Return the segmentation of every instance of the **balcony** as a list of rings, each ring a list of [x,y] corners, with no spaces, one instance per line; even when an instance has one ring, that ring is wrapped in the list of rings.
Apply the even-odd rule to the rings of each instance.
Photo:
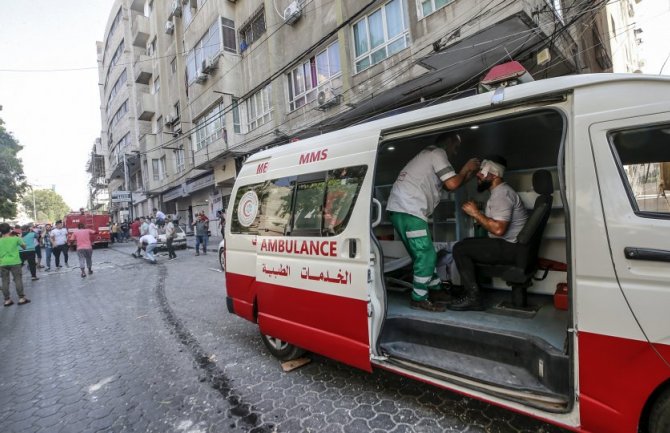
[[[147,121],[151,120],[155,114],[156,109],[156,105],[154,95],[146,93],[138,93],[137,110],[137,114],[138,120]]]
[[[135,83],[145,84],[149,84],[153,73],[152,59],[148,56],[144,55],[140,55],[134,63]]]
[[[133,37],[133,45],[137,47],[145,48],[149,39],[150,33],[150,27],[148,18],[142,15],[136,15],[134,19],[132,27]]]
[[[154,134],[146,134],[141,137],[139,141],[139,145],[140,151],[144,153],[155,148],[156,146],[156,135]]]

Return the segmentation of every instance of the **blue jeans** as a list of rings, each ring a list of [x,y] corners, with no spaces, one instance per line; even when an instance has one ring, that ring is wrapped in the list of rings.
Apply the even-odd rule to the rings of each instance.
[[[52,248],[50,247],[45,247],[46,263],[47,270],[48,269],[50,269],[51,264]]]
[[[195,244],[196,253],[199,253],[199,249],[201,242],[203,246],[203,253],[206,254],[207,244],[208,240],[208,236],[206,235],[196,235],[196,246]]]
[[[151,261],[156,261],[156,259],[152,251],[156,248],[157,244],[155,243],[151,243],[146,246],[145,257],[147,259]]]

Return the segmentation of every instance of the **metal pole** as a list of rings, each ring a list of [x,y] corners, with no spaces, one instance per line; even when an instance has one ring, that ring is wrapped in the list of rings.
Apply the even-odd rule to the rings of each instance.
[[[124,152],[123,156],[124,168],[124,189],[125,191],[129,191],[129,180],[127,162],[127,156]],[[131,211],[129,206],[129,216],[131,215]]]

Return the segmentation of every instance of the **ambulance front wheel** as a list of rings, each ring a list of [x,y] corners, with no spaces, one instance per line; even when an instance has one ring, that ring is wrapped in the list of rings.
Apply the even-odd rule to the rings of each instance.
[[[306,352],[302,349],[277,338],[260,333],[264,344],[272,355],[282,361],[287,361],[298,358]]]
[[[670,389],[666,389],[664,393],[662,393],[651,411],[649,419],[649,426],[648,433],[661,433],[670,432]]]

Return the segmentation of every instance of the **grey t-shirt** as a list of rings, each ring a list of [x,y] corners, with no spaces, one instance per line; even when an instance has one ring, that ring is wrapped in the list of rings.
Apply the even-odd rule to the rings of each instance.
[[[426,221],[439,203],[443,182],[457,174],[449,161],[445,150],[435,146],[428,146],[411,160],[407,164],[400,173],[392,188],[387,205],[387,211],[401,212],[412,215]]]
[[[501,238],[509,242],[516,243],[518,234],[520,233],[528,218],[527,212],[522,201],[517,193],[507,183],[502,183],[492,190],[490,197],[486,204],[485,215],[488,217],[498,221],[505,221],[509,222],[507,230],[503,236],[497,236],[489,233],[489,237],[494,238]]]

